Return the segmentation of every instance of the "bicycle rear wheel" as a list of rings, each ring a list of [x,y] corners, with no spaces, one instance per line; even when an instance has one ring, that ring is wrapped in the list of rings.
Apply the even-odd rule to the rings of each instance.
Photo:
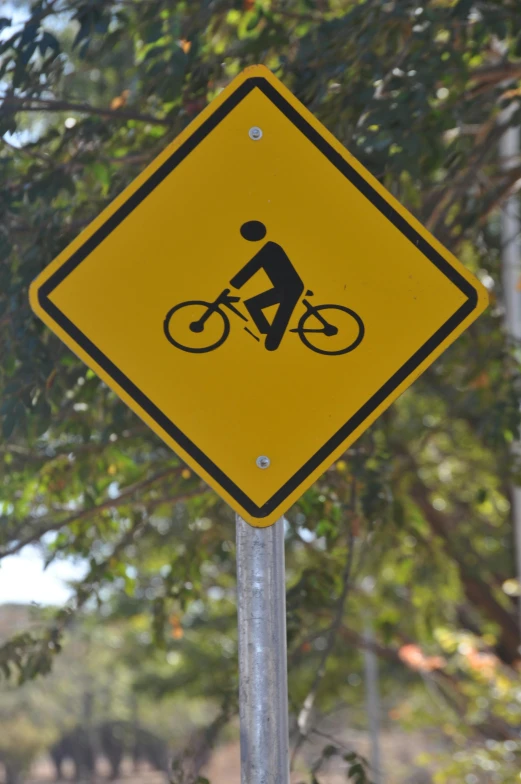
[[[354,311],[341,305],[327,304],[317,306],[311,311],[306,312],[301,318],[296,330],[305,346],[317,353],[332,356],[345,354],[354,350],[361,342],[365,333],[364,323],[358,314]],[[327,335],[322,323],[313,313],[321,311],[321,316],[332,326],[336,327],[338,332],[333,336]],[[331,313],[326,315],[326,310]]]

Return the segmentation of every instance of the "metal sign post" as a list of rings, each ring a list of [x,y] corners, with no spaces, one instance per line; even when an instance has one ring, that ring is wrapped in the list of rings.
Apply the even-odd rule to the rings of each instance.
[[[505,309],[505,324],[508,334],[517,342],[521,340],[521,295],[519,287],[521,276],[521,246],[520,242],[521,222],[519,193],[514,190],[504,204],[501,215],[502,273],[503,293]],[[502,120],[507,128],[499,143],[499,149],[503,171],[508,171],[518,167],[521,147],[519,127],[507,127],[518,106],[515,102],[502,113]],[[516,554],[516,577],[521,583],[521,487],[513,485],[511,491],[512,516],[514,527]],[[519,455],[521,448],[519,436],[512,446],[513,455]],[[521,631],[521,601],[519,607],[519,625]]]
[[[381,709],[380,705],[378,663],[376,654],[373,647],[375,642],[374,631],[370,619],[366,617],[365,626],[365,634],[364,661],[366,688],[366,699],[370,741],[371,778],[375,784],[383,784],[383,775],[381,766],[380,743],[380,719]]]
[[[254,528],[237,515],[237,586],[238,610],[241,784],[289,784],[289,752],[287,674],[284,534],[284,518],[267,528]]]

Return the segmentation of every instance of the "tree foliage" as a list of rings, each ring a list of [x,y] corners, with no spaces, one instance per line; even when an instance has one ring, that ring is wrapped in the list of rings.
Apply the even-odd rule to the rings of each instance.
[[[360,665],[364,614],[372,617],[398,721],[436,723],[458,751],[438,781],[513,781],[519,766],[519,638],[509,488],[521,475],[512,447],[519,428],[520,379],[516,348],[502,330],[499,212],[521,176],[520,161],[501,168],[496,145],[507,124],[520,123],[521,11],[514,0],[303,0],[39,0],[27,8],[21,25],[0,18],[0,128],[5,142],[0,152],[0,313],[2,442],[0,449],[2,490],[0,547],[3,557],[38,542],[48,560],[73,557],[86,560],[89,573],[77,586],[75,600],[41,633],[5,645],[0,654],[4,672],[30,677],[48,665],[26,666],[40,652],[44,662],[73,615],[84,606],[127,617],[144,614],[149,623],[135,650],[144,666],[142,681],[159,693],[183,687],[223,700],[236,689],[233,516],[223,503],[30,313],[26,294],[31,279],[165,147],[241,68],[259,61],[268,65],[378,179],[485,282],[493,297],[490,309],[302,498],[287,514],[288,630],[292,710],[300,720],[297,741],[313,732],[313,717],[301,709],[308,695],[321,711],[340,701],[359,700],[346,677]],[[146,671],[155,656],[163,660],[160,670]]]

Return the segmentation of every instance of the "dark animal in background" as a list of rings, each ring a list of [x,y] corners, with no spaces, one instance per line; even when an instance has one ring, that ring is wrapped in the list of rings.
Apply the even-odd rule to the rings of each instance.
[[[146,762],[154,768],[167,774],[169,766],[168,748],[165,741],[146,729],[125,721],[105,721],[88,730],[80,725],[63,735],[61,739],[51,747],[49,753],[55,765],[57,780],[64,780],[63,763],[67,760],[73,761],[75,772],[75,780],[91,777],[95,773],[97,755],[102,755],[109,763],[111,780],[120,777],[122,763],[125,756],[131,756],[136,767],[141,763]]]
[[[164,740],[153,733],[144,728],[140,727],[135,736],[135,741],[133,757],[135,767],[138,767],[140,763],[146,762],[157,770],[168,774],[170,767],[170,757],[167,745]]]
[[[78,726],[61,737],[51,748],[49,752],[56,768],[56,776],[57,780],[64,780],[63,764],[66,760],[70,760],[74,763],[75,773],[75,781],[89,776],[94,772],[95,764],[95,754],[93,748],[92,740],[89,733],[82,727]]]

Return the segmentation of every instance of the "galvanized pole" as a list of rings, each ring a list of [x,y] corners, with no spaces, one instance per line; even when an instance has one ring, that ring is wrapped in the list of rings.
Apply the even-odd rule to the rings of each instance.
[[[238,609],[241,776],[241,784],[289,784],[289,752],[287,674],[285,580],[284,541],[284,520],[280,519],[272,526],[265,528],[254,528],[237,515],[237,579]]]
[[[515,192],[506,200],[501,213],[502,269],[502,283],[504,295],[505,317],[506,330],[512,338],[521,344],[521,249],[520,245],[521,223],[519,199],[519,193]],[[507,129],[500,141],[500,155],[502,168],[506,171],[520,166],[520,128],[515,126]],[[521,582],[521,487],[513,485],[511,491],[512,515],[515,535],[517,580]],[[517,107],[516,103],[504,110],[501,120],[506,126]],[[513,454],[519,454],[521,450],[520,437],[513,445]],[[519,604],[519,622],[521,628],[521,598]]]
[[[364,637],[365,644],[364,653],[366,697],[370,742],[371,780],[376,784],[383,784],[383,777],[381,767],[380,742],[380,703],[378,679],[378,664],[376,655],[373,648],[375,640],[372,625],[366,618]]]

